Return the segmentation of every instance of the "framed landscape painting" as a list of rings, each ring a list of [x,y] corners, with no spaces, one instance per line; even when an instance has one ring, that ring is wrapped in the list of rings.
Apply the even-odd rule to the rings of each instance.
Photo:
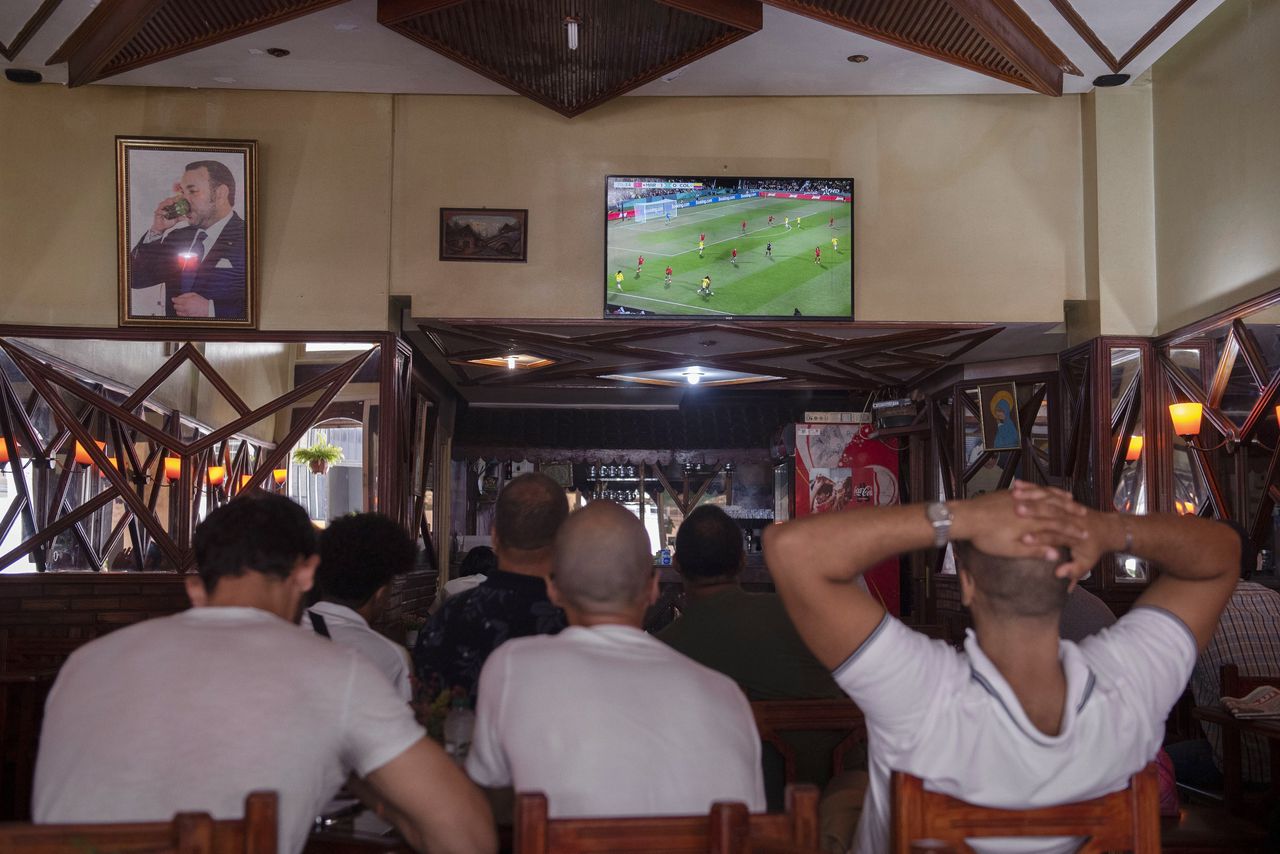
[[[163,325],[245,328],[256,327],[257,292],[256,141],[117,137],[118,302],[120,326]]]
[[[440,261],[474,261],[525,262],[527,258],[527,231],[528,209],[440,208]]]

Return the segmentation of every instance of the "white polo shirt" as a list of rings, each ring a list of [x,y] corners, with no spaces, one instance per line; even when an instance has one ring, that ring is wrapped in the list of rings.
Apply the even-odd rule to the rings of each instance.
[[[116,631],[78,649],[61,669],[47,702],[34,781],[33,814],[38,823],[169,821],[177,811],[207,811],[217,818],[240,818],[246,794],[255,789],[279,792],[279,852],[295,854],[303,849],[315,817],[352,772],[363,777],[400,755],[425,735],[411,711],[375,667],[351,649],[306,634],[284,619],[252,607],[199,607]]]
[[[861,854],[879,854],[889,849],[890,772],[899,769],[926,780],[926,787],[979,805],[1002,808],[1033,808],[1089,799],[1124,788],[1130,776],[1153,759],[1162,742],[1167,714],[1184,690],[1196,659],[1196,640],[1183,622],[1160,608],[1134,608],[1115,625],[1079,643],[1060,641],[1060,658],[1067,681],[1067,696],[1059,735],[1044,735],[1029,721],[1011,688],[969,631],[964,654],[916,632],[888,615],[861,647],[833,672],[837,682],[865,713],[868,731],[870,783],[854,849]],[[1060,837],[970,843],[977,852],[1056,854],[1075,851],[1081,841]]]
[[[410,680],[411,666],[407,650],[373,629],[359,613],[345,606],[328,602],[320,602],[306,609],[319,615],[323,620],[333,642],[356,650],[376,665],[389,679],[406,702],[413,698]],[[315,632],[313,621],[304,613],[300,623],[303,628]]]
[[[695,662],[639,629],[621,625],[567,628],[557,635],[517,638],[500,645],[485,663],[479,682],[476,726],[466,769],[479,785],[546,793],[551,817],[706,814],[715,800],[742,801],[753,811],[765,810],[760,741],[747,698],[732,680]]]

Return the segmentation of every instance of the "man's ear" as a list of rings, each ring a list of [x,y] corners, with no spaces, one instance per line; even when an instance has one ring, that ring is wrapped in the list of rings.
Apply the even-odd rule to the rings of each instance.
[[[564,601],[562,595],[556,586],[552,578],[547,578],[545,583],[548,597],[552,604],[560,608],[564,609]]]
[[[187,594],[191,602],[192,607],[203,607],[207,605],[208,595],[202,579],[197,574],[189,574],[184,577],[184,583]]]
[[[652,573],[649,592],[648,590],[648,605],[651,606],[657,603],[660,593],[659,578],[660,574],[660,570],[656,567]]]
[[[296,586],[299,592],[305,593],[311,590],[314,585],[316,570],[320,560],[319,555],[315,554],[300,561],[291,572],[289,577],[291,582]]]

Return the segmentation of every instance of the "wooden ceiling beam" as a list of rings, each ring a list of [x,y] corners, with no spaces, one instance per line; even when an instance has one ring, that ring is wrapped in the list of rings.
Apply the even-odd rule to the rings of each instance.
[[[94,81],[111,60],[123,49],[158,9],[165,5],[168,0],[103,0],[49,59],[46,64],[68,63],[68,88],[74,88]]]
[[[762,0],[658,0],[659,3],[751,33],[761,30],[763,26]]]
[[[1064,64],[1069,64],[1065,56],[1049,38],[1013,0],[948,0],[953,9],[961,15],[1010,61],[1017,67],[1036,91],[1053,96],[1062,96]]]

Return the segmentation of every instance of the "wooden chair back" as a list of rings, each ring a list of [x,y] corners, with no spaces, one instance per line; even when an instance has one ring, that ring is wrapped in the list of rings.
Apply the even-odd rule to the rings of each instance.
[[[1239,698],[1245,696],[1256,688],[1265,686],[1280,687],[1280,675],[1261,675],[1245,676],[1240,673],[1238,665],[1234,664],[1223,664],[1220,669],[1220,688],[1222,696]]]
[[[752,851],[819,851],[818,792],[814,785],[788,786],[784,814],[750,814],[742,802],[714,803],[709,816],[701,816],[549,819],[547,797],[541,793],[520,793],[516,800],[513,854],[638,854],[645,852],[717,854],[747,854]]]
[[[275,792],[252,792],[246,798],[244,819],[214,820],[208,813],[179,813],[169,822],[114,824],[38,824],[18,823],[0,824],[0,851],[12,854],[138,854],[277,854],[278,800]]]
[[[752,701],[751,707],[761,739],[778,750],[784,761],[786,784],[796,783],[796,757],[794,748],[780,736],[789,731],[842,731],[848,733],[832,752],[832,776],[838,775],[844,768],[844,762],[847,752],[866,738],[865,722],[861,710],[848,698],[832,699]]]
[[[57,672],[50,670],[37,673],[0,673],[0,821],[27,820],[30,816],[32,785],[45,703]]]
[[[967,838],[1079,836],[1088,839],[1077,854],[1099,854],[1110,851],[1133,851],[1137,854],[1157,854],[1161,846],[1157,768],[1154,762],[1132,777],[1126,789],[1091,800],[1052,807],[1019,810],[979,807],[944,794],[926,791],[920,778],[901,772],[894,772],[891,783],[892,854],[910,854],[913,842],[926,840],[950,846],[961,854],[972,854]]]

